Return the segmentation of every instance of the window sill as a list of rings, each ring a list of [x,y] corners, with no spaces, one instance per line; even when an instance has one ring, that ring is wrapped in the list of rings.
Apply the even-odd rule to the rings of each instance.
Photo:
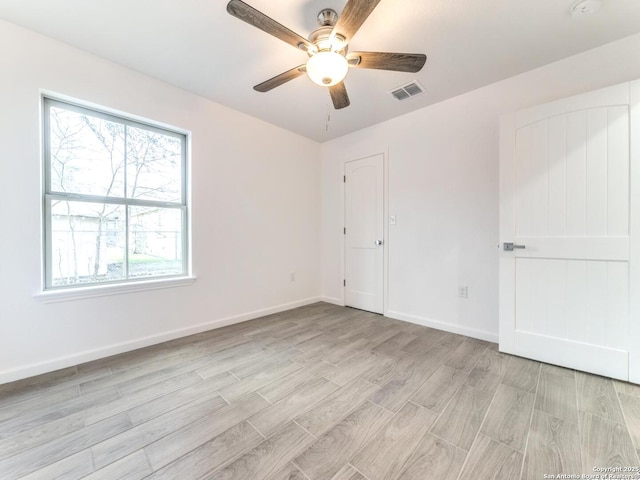
[[[133,282],[109,285],[101,285],[63,289],[43,291],[34,295],[34,298],[44,303],[62,302],[95,297],[108,296],[135,292],[176,287],[191,285],[196,281],[196,277],[188,277],[172,278]]]

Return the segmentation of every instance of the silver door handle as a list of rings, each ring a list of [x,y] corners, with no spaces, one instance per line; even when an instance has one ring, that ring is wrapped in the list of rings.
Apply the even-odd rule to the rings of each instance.
[[[511,242],[505,242],[503,245],[504,252],[505,251],[512,251],[515,249],[525,249],[526,247],[525,245],[521,245],[515,244]]]
[[[383,240],[376,240],[375,243],[375,245],[379,246],[383,244]]]

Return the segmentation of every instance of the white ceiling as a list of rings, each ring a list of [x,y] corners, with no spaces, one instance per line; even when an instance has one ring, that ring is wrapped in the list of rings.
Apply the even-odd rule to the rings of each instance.
[[[352,106],[339,111],[333,110],[328,93],[304,76],[266,93],[254,92],[252,86],[304,62],[306,58],[304,53],[227,14],[225,0],[0,0],[0,17],[203,96],[225,105],[318,141],[325,141],[537,67],[624,37],[640,31],[640,0],[602,0],[602,8],[593,15],[573,19],[569,11],[575,0],[382,0],[349,45],[351,50],[389,51],[427,54],[428,59],[424,69],[418,74],[352,69],[345,80]],[[328,7],[340,12],[347,0],[248,0],[249,4],[305,37],[316,27],[315,18],[318,11]],[[396,87],[416,79],[427,89],[427,93],[402,102],[396,100],[387,93]]]

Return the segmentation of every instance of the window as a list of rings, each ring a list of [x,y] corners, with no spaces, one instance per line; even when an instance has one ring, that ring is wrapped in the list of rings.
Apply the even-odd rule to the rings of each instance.
[[[186,137],[182,134],[49,98],[44,98],[44,140],[45,174],[44,210],[45,214],[45,289],[127,282],[187,275]]]

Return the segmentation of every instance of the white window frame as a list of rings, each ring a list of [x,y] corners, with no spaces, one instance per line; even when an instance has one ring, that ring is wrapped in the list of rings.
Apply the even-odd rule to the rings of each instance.
[[[119,113],[111,113],[101,109],[82,105],[43,94],[42,98],[43,126],[42,142],[43,148],[43,194],[42,198],[43,226],[43,273],[41,298],[47,301],[55,301],[92,296],[98,296],[191,284],[195,280],[191,275],[188,193],[188,134],[180,131],[131,118]],[[181,202],[172,202],[60,192],[53,192],[51,186],[51,165],[50,110],[52,106],[100,118],[123,125],[148,130],[179,139],[181,143]],[[68,201],[79,201],[123,205],[127,214],[125,225],[125,255],[124,260],[125,278],[110,281],[64,285],[53,285],[51,245],[52,233],[52,223],[51,204],[55,200]],[[129,245],[129,227],[128,206],[157,207],[181,210],[182,223],[182,272],[178,274],[130,278],[128,273]]]

